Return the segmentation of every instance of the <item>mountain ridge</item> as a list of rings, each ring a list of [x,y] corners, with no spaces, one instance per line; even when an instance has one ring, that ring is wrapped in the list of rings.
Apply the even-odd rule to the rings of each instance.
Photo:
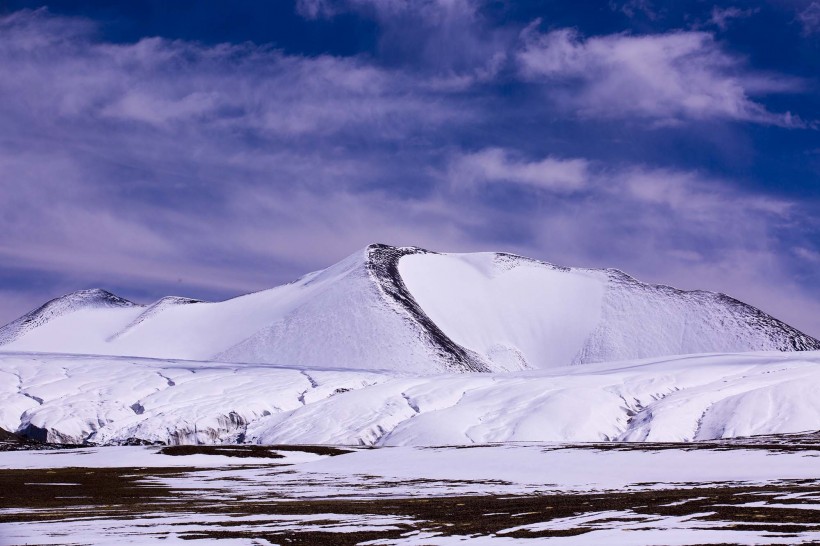
[[[755,308],[727,295],[700,290],[687,292],[670,286],[646,284],[617,269],[568,268],[510,253],[446,254],[419,248],[372,244],[326,269],[307,274],[288,284],[214,303],[173,296],[160,299],[150,305],[140,305],[101,289],[78,291],[54,300],[0,328],[0,351],[34,351],[203,360],[360,369],[403,369],[416,372],[494,372],[691,353],[772,350],[820,350],[820,341]]]

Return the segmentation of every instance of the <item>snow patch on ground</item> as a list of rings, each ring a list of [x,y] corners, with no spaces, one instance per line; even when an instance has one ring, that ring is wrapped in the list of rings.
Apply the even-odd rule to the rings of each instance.
[[[372,533],[394,537],[351,541],[360,544],[559,544],[685,545],[690,544],[808,544],[820,542],[820,524],[811,515],[817,511],[817,450],[786,451],[762,449],[602,449],[573,445],[533,444],[438,448],[382,448],[329,457],[283,451],[288,459],[233,459],[229,457],[192,455],[176,457],[158,455],[153,447],[111,447],[65,452],[0,453],[0,468],[35,469],[78,467],[85,469],[121,467],[131,474],[139,471],[141,488],[172,492],[172,496],[156,497],[138,517],[110,506],[85,506],[93,498],[77,484],[41,481],[30,486],[49,486],[81,500],[55,514],[52,508],[21,510],[13,507],[0,510],[0,517],[12,519],[0,523],[4,544],[178,544],[265,544],[264,537],[320,536],[329,543],[351,533]],[[494,532],[466,535],[439,523],[457,515],[436,513],[440,521],[433,525],[422,517],[389,511],[399,499],[458,500],[455,508],[478,506],[490,495],[503,507],[503,499],[528,499],[535,512],[506,512]],[[683,501],[667,503],[662,510],[643,504],[668,491],[684,491]],[[632,493],[635,507],[604,508],[600,496],[616,495],[621,503]],[[578,506],[551,516],[551,504],[558,500]],[[151,473],[151,467],[185,466],[178,471]],[[575,500],[573,496],[599,494],[596,505],[584,508],[593,497]],[[736,501],[732,493],[721,493],[721,488],[734,488],[746,495]],[[238,531],[248,539],[218,536],[229,530]],[[808,514],[797,521],[788,515],[796,511]],[[790,494],[789,484],[804,491]],[[311,505],[325,508],[311,513]],[[755,519],[761,513],[768,514],[765,520]]]

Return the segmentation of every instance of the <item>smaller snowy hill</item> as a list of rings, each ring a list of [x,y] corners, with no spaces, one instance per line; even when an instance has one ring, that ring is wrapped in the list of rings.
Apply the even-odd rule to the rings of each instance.
[[[642,283],[619,271],[560,267],[507,253],[444,254],[413,247],[370,245],[331,267],[307,275],[290,284],[221,302],[208,303],[181,297],[166,297],[148,306],[138,305],[103,290],[86,290],[58,298],[0,329],[0,351],[21,351],[274,364],[321,369],[397,370],[407,373],[512,371],[680,354],[751,351],[795,351],[820,349],[820,342],[757,309],[722,294],[699,291],[685,292],[669,287]]]
[[[103,289],[90,289],[75,292],[50,301],[33,311],[0,328],[0,345],[7,345],[39,328],[50,321],[81,310],[119,309],[141,307],[134,303],[119,297]]]

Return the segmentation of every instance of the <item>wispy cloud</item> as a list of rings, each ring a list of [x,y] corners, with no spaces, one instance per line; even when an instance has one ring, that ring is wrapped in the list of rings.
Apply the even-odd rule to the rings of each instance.
[[[620,1],[610,0],[610,8],[615,11],[619,11],[631,18],[642,15],[651,20],[655,20],[659,18],[659,15],[655,8],[650,0],[634,0]]]
[[[813,265],[813,266],[820,265],[820,252],[818,251],[803,247],[796,247],[794,250],[795,255],[809,263]]]
[[[332,17],[340,13],[351,10],[370,11],[385,19],[411,14],[431,23],[440,23],[448,19],[467,18],[475,17],[477,8],[482,4],[477,0],[336,0],[332,1],[324,0],[297,0],[297,11],[304,16],[309,18]]]
[[[492,183],[508,183],[521,184],[545,190],[559,192],[573,192],[587,186],[589,176],[587,160],[581,159],[562,159],[551,157],[529,161],[522,158],[516,158],[510,151],[499,148],[489,148],[476,152],[459,155],[451,161],[447,174],[450,182],[455,184],[460,188],[467,188],[477,185]]]
[[[533,82],[542,83],[550,97],[581,115],[590,117],[647,119],[662,123],[673,123],[687,120],[730,119],[787,127],[803,127],[805,123],[791,113],[771,113],[761,104],[752,100],[749,96],[799,91],[802,85],[798,80],[747,72],[742,60],[726,53],[709,33],[680,31],[663,34],[635,36],[623,34],[584,38],[574,31],[566,29],[540,33],[537,21],[522,33],[523,47],[518,54],[518,63],[523,76]]]
[[[731,20],[747,18],[759,12],[759,8],[751,8],[743,9],[733,6],[723,8],[718,6],[713,6],[709,22],[722,30],[727,30]]]
[[[479,0],[298,0],[297,7],[300,13],[307,18],[331,18],[346,12],[352,12],[377,22],[379,31],[378,47],[380,55],[376,62],[392,66],[401,66],[412,71],[439,74],[438,82],[451,88],[463,88],[471,84],[492,79],[504,68],[510,51],[515,45],[518,28],[514,26],[492,26],[482,14],[481,9],[486,2]]]
[[[820,31],[820,2],[813,1],[805,7],[806,8],[799,12],[797,18],[802,26],[804,34],[809,35]]]

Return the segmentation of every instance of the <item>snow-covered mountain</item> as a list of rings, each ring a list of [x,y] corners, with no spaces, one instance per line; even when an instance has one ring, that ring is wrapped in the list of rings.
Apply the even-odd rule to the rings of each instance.
[[[168,296],[149,306],[139,305],[102,290],[86,290],[57,298],[0,329],[0,351],[49,352],[286,365],[322,369],[396,370],[409,373],[461,372],[470,371],[497,372],[693,353],[820,350],[819,341],[750,306],[722,294],[699,291],[685,292],[668,287],[642,283],[619,271],[566,268],[506,253],[442,254],[413,247],[371,245],[329,268],[307,275],[291,284],[217,303]]]

